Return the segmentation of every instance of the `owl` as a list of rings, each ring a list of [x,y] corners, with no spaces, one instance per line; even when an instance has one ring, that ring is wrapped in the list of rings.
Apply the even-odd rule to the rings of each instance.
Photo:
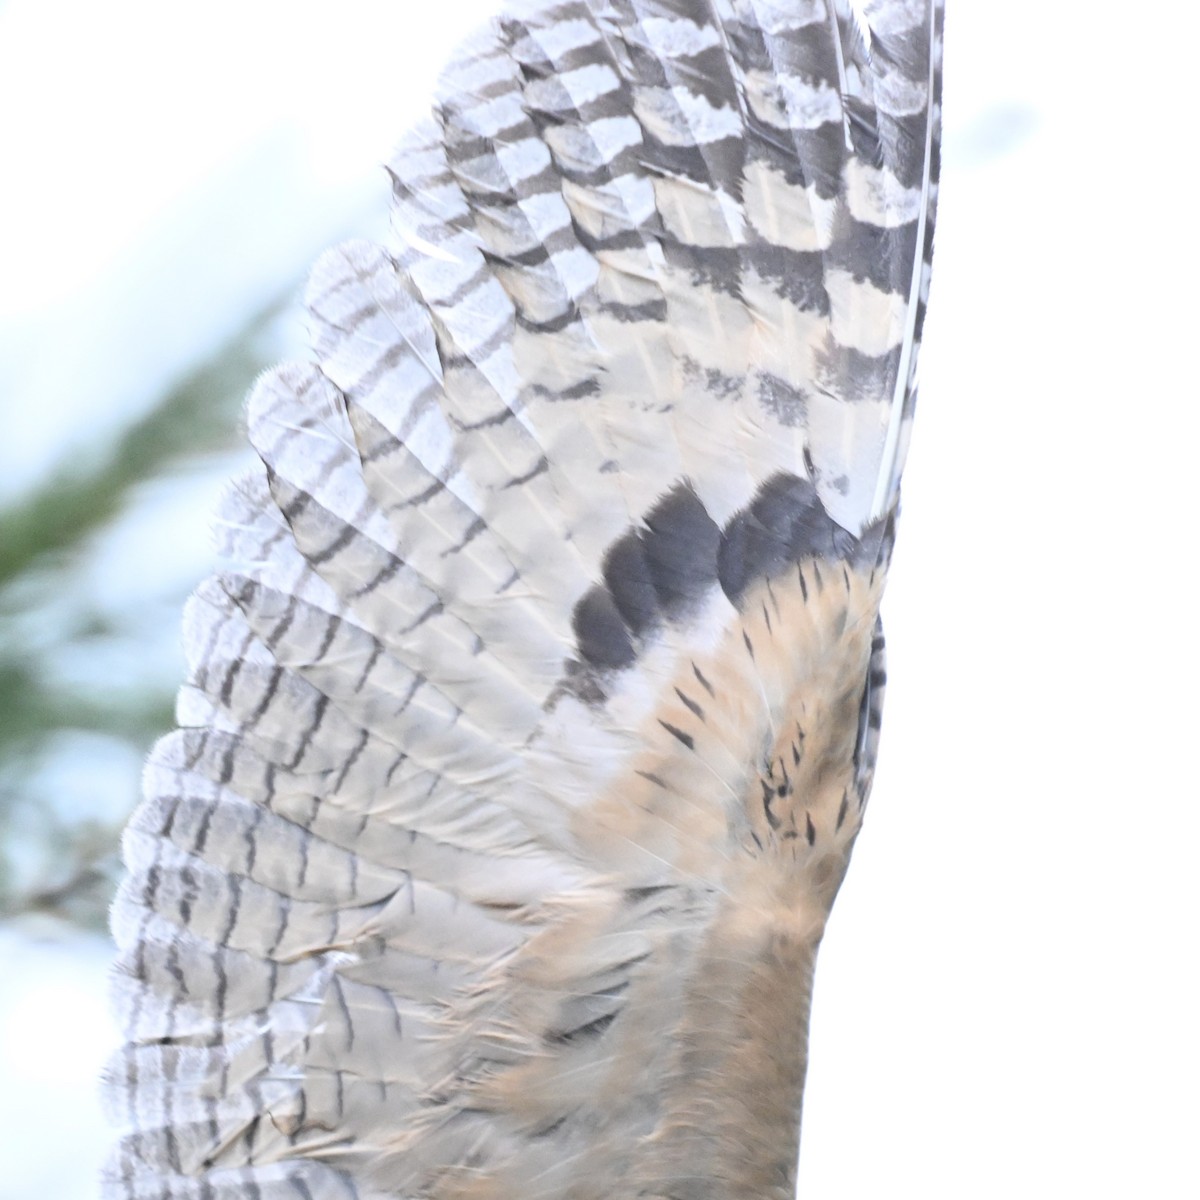
[[[885,671],[879,607],[892,549],[929,277],[938,169],[942,0],[528,0],[464,45],[442,79],[432,119],[404,137],[389,164],[393,222],[386,246],[353,241],[324,255],[310,277],[312,356],[263,375],[248,400],[248,431],[263,467],[230,490],[217,519],[224,565],[189,601],[183,625],[190,665],[173,732],[156,747],[123,846],[128,873],[112,911],[125,1045],[107,1070],[107,1093],[124,1131],[104,1177],[111,1200],[761,1200],[793,1197],[814,957],[864,815],[876,755]]]

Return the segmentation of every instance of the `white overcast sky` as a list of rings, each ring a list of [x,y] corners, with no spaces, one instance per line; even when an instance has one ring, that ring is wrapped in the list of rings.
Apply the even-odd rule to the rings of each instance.
[[[946,65],[946,150],[934,291],[901,534],[886,608],[891,681],[875,797],[821,956],[799,1190],[806,1200],[1116,1197],[1192,1198],[1200,1194],[1197,922],[1200,791],[1196,774],[1196,570],[1197,324],[1195,18],[1092,3],[951,0]],[[380,229],[387,190],[375,165],[420,107],[446,51],[492,7],[490,0],[296,2],[7,0],[0,16],[0,499],[66,456],[85,453],[153,399],[163,383],[227,337],[333,239]],[[19,940],[0,944],[0,1200],[86,1200],[102,1140],[89,1083],[104,1038],[101,952],[91,945],[73,959]],[[113,554],[109,574],[121,578],[185,538],[163,521],[133,553]]]

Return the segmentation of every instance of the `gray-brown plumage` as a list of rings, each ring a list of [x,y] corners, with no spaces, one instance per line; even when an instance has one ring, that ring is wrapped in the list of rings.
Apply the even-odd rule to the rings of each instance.
[[[326,254],[311,277],[314,358],[266,374],[249,400],[249,431],[265,469],[232,492],[219,521],[228,567],[198,589],[184,621],[192,672],[179,700],[179,729],[157,747],[125,845],[129,874],[113,911],[127,1044],[110,1068],[109,1096],[128,1128],[106,1175],[111,1198],[505,1200],[789,1197],[793,1192],[813,959],[871,787],[884,675],[879,610],[912,405],[935,208],[941,11],[939,0],[879,0],[862,8],[825,0],[539,0],[514,11],[465,48],[445,78],[434,121],[408,136],[393,160],[394,240],[387,248],[355,242]]]

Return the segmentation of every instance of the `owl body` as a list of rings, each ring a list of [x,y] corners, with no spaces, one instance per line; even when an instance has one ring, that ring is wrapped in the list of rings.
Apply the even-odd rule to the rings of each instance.
[[[464,48],[444,80],[435,119],[408,135],[393,160],[393,243],[343,245],[317,263],[309,289],[315,360],[268,372],[250,397],[248,427],[264,469],[231,492],[218,523],[227,567],[197,590],[184,619],[191,666],[174,732],[156,749],[125,845],[129,875],[113,912],[128,1043],[110,1069],[110,1093],[128,1128],[106,1177],[110,1197],[325,1198],[783,1197],[793,1195],[813,961],[870,792],[884,678],[879,614],[911,410],[935,197],[941,6],[885,0],[863,11],[821,1],[584,0],[525,4]]]

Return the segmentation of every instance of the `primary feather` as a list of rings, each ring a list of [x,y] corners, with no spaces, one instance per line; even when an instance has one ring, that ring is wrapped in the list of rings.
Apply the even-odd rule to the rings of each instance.
[[[870,790],[884,674],[878,616],[913,400],[936,196],[941,0],[540,0],[513,10],[463,49],[443,81],[435,119],[408,135],[393,159],[394,243],[342,245],[317,263],[310,286],[314,358],[267,373],[249,400],[249,430],[264,469],[232,492],[219,519],[227,568],[198,589],[184,620],[191,669],[174,733],[158,745],[124,845],[129,872],[113,912],[127,1044],[109,1070],[109,1095],[128,1129],[107,1171],[107,1195],[128,1200],[427,1197],[431,1200],[792,1196],[813,959]]]

